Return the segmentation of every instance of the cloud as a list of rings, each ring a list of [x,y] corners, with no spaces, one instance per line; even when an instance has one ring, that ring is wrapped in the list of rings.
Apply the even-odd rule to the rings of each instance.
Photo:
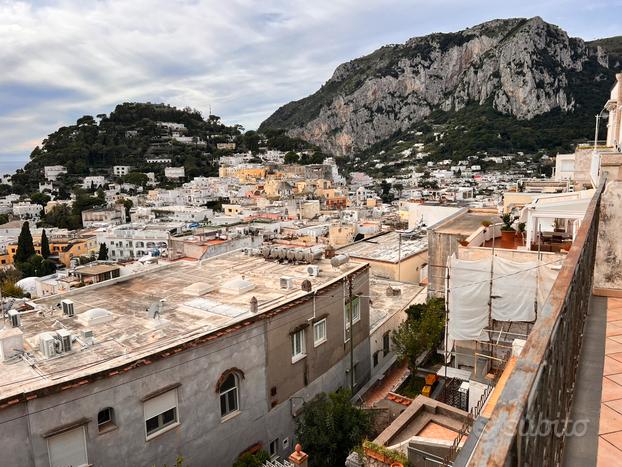
[[[573,34],[596,37],[600,31],[613,31],[617,26],[613,10],[621,4],[619,0],[586,4],[580,1],[522,1],[518,7],[511,2],[446,0],[431,2],[420,0],[361,1],[357,0],[306,1],[298,0],[173,1],[169,0],[98,1],[64,0],[27,3],[0,0],[0,158],[26,158],[33,142],[84,114],[108,113],[119,103],[126,101],[160,101],[179,106],[191,106],[207,114],[210,109],[229,123],[241,123],[247,128],[254,128],[280,105],[311,93],[328,79],[337,64],[369,52],[386,43],[402,42],[410,37],[436,31],[453,31],[496,17],[541,15],[548,21],[557,22]]]

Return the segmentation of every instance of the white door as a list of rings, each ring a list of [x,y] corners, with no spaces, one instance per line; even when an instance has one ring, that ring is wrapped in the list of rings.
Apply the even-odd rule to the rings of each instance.
[[[86,448],[85,431],[83,426],[76,428],[48,438],[48,449],[51,467],[76,467],[83,466],[88,464]]]

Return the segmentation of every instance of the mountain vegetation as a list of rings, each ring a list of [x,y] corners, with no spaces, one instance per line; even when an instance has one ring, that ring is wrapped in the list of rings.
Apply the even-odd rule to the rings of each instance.
[[[171,159],[170,166],[185,167],[186,177],[190,179],[197,176],[218,176],[218,157],[235,152],[251,151],[257,153],[264,149],[277,149],[285,151],[314,150],[314,146],[300,139],[287,136],[283,130],[266,131],[264,135],[254,131],[244,132],[240,125],[225,125],[218,116],[212,115],[205,118],[196,110],[189,108],[181,109],[165,104],[141,103],[124,103],[117,106],[109,115],[103,114],[95,116],[86,115],[78,119],[75,124],[62,127],[52,133],[32,151],[29,162],[12,177],[13,187],[0,185],[0,192],[24,194],[44,205],[49,199],[43,199],[44,194],[38,194],[39,184],[44,178],[44,166],[63,165],[68,173],[60,175],[55,185],[55,196],[59,199],[67,199],[81,180],[88,175],[111,175],[111,168],[116,165],[132,166],[132,170],[127,176],[117,177],[119,183],[127,183],[142,187],[146,186],[148,179],[145,173],[152,172],[163,187],[175,184],[164,177],[165,164],[151,163],[146,159]],[[219,143],[235,143],[235,149],[218,147]],[[93,192],[94,188],[86,190]]]
[[[490,21],[456,33],[438,33],[411,39],[405,43],[383,47],[368,55],[340,65],[329,80],[314,94],[283,106],[261,124],[259,131],[282,129],[290,136],[304,139],[330,153],[364,160],[392,149],[400,141],[402,151],[413,146],[401,144],[407,140],[426,144],[425,151],[434,156],[453,159],[478,152],[535,152],[541,149],[549,152],[570,150],[573,142],[592,138],[594,125],[593,117],[602,107],[615,80],[615,72],[621,69],[622,36],[589,42],[568,36],[563,30],[536,17]]]

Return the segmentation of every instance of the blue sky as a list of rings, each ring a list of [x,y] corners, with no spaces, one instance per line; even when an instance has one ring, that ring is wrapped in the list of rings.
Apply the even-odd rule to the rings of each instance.
[[[378,1],[360,0],[300,1],[296,0],[146,1],[73,0],[22,2],[0,0],[0,169],[21,165],[31,151],[46,135],[86,114],[109,113],[117,103],[128,101],[165,102],[182,107],[189,106],[208,114],[209,107],[227,123],[240,123],[251,130],[283,103],[309,95],[328,79],[338,64],[370,52],[383,45],[434,32],[454,31],[496,18],[539,16],[586,40],[622,34],[621,22],[622,0],[594,1],[525,0],[521,1],[447,0],[390,0]]]

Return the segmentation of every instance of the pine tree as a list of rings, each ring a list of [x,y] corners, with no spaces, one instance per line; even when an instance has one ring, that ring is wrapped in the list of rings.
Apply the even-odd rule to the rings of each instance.
[[[28,261],[28,259],[36,253],[35,250],[31,233],[30,234],[29,222],[25,221],[22,225],[22,229],[18,238],[18,245],[14,260],[15,263],[22,263]]]
[[[43,228],[41,239],[41,255],[46,259],[50,256],[51,252],[50,251],[49,242],[45,231]]]
[[[108,249],[105,243],[101,243],[100,246],[98,257],[97,259],[100,260],[107,260],[108,258]]]

